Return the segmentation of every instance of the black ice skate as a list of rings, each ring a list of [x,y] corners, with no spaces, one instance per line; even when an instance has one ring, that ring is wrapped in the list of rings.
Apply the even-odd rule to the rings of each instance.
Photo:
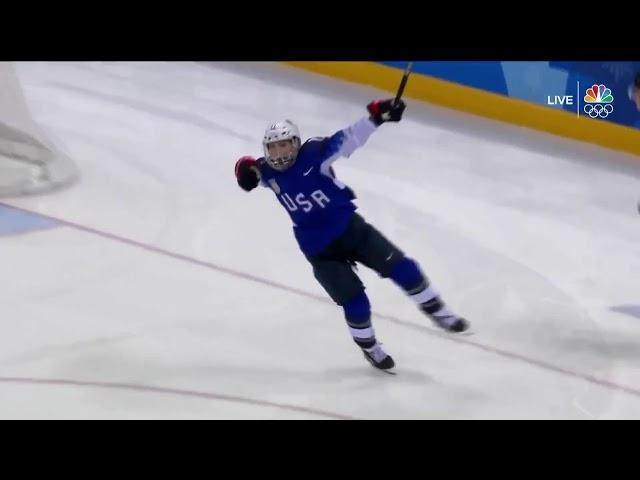
[[[362,349],[365,357],[374,367],[383,370],[387,371],[395,367],[395,363],[393,359],[390,355],[386,354],[382,348],[381,344],[377,343],[372,347],[367,349]]]
[[[460,333],[465,331],[469,328],[469,324],[465,319],[451,313],[445,306],[440,298],[437,296],[419,306],[420,310],[432,320],[435,324],[437,326],[448,332]]]
[[[463,318],[451,315],[445,316],[439,316],[429,315],[433,322],[439,327],[449,332],[458,333],[464,332],[469,328],[469,324],[467,320]]]

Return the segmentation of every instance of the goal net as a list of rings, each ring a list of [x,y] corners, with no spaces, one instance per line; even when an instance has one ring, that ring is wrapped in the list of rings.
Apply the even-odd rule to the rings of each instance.
[[[0,197],[15,196],[46,192],[73,183],[78,177],[78,171],[75,163],[48,140],[42,129],[38,127],[30,114],[15,71],[15,65],[11,62],[0,62]]]

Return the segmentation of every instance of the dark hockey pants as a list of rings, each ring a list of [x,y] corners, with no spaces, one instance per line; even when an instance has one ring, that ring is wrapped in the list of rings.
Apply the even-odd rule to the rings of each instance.
[[[360,293],[364,291],[365,287],[354,270],[356,262],[364,265],[374,270],[383,278],[388,278],[396,265],[403,259],[404,253],[387,239],[376,228],[369,224],[359,215],[355,213],[345,232],[319,254],[306,257],[313,267],[314,276],[327,292],[336,304],[342,305]]]

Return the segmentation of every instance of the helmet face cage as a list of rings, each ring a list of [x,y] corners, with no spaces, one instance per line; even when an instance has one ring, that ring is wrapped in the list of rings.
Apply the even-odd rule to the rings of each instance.
[[[285,121],[276,123],[268,127],[264,135],[263,144],[265,159],[270,166],[276,170],[281,171],[286,170],[295,162],[300,145],[300,135],[298,129],[294,123],[286,119]],[[292,145],[292,150],[288,155],[275,158],[270,156],[268,145],[279,141],[290,141]]]

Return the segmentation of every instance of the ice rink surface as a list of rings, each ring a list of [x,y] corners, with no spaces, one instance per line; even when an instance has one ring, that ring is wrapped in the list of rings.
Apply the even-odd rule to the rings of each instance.
[[[397,376],[386,375],[370,367],[351,339],[342,314],[316,282],[295,241],[288,216],[267,188],[244,193],[235,182],[232,166],[242,154],[261,155],[261,136],[267,124],[285,117],[296,121],[304,137],[330,135],[366,114],[365,104],[388,93],[273,64],[117,63],[19,63],[17,70],[34,118],[81,169],[81,182],[65,190],[31,197],[3,199],[0,208],[0,418],[373,419],[640,419],[640,159],[409,100],[402,123],[383,125],[360,151],[333,164],[339,178],[357,193],[359,212],[420,264],[446,302],[472,322],[474,335],[453,337],[436,330],[395,285],[363,267],[359,269],[371,301],[377,335],[397,362]]]

